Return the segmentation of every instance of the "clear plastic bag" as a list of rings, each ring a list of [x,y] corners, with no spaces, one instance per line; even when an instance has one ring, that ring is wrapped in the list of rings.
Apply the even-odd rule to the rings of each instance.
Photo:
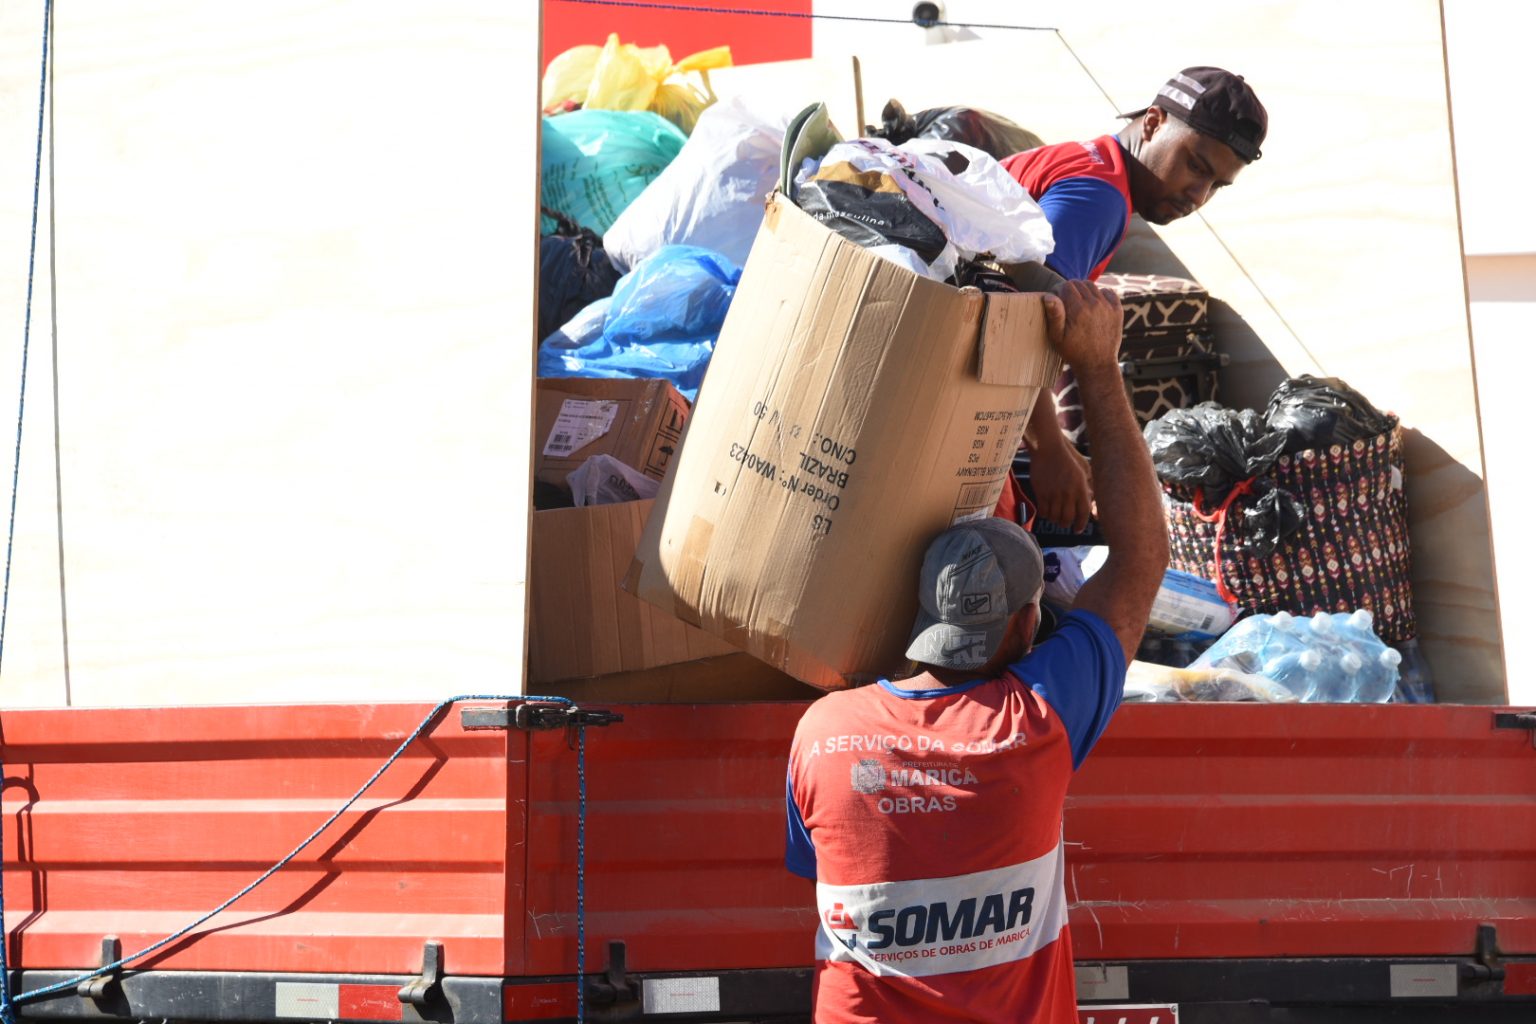
[[[576,507],[619,503],[654,498],[660,489],[660,481],[644,475],[617,458],[605,453],[592,456],[566,476]]]
[[[1350,612],[1319,612],[1307,618],[1284,612],[1256,615],[1242,620],[1193,662],[1191,669],[1224,669],[1263,676],[1288,691],[1296,701],[1378,703],[1390,700],[1398,681],[1401,654],[1383,643],[1373,632],[1373,617],[1367,609]]]
[[[1226,666],[1178,668],[1135,660],[1128,666],[1123,699],[1126,703],[1213,702],[1244,702],[1289,703],[1297,700],[1293,694],[1265,677]]]

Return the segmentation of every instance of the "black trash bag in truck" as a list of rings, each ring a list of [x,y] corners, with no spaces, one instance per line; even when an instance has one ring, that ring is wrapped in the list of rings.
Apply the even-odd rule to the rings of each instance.
[[[866,136],[886,139],[895,146],[914,138],[923,138],[956,141],[979,149],[998,159],[1044,145],[1039,137],[1010,120],[997,114],[964,106],[932,108],[909,115],[898,100],[892,98],[882,110],[882,125],[866,127]]]
[[[1228,503],[1235,490],[1243,489],[1232,501],[1241,511],[1244,532],[1266,556],[1287,536],[1302,526],[1303,508],[1296,496],[1276,485],[1269,473],[1284,450],[1287,434],[1271,430],[1255,410],[1236,411],[1206,401],[1188,409],[1175,409],[1147,425],[1144,432],[1159,479],[1198,492],[1198,508],[1209,515]]]
[[[540,236],[539,307],[539,337],[541,341],[557,331],[591,302],[610,296],[622,274],[612,263],[596,234],[546,207],[543,211],[554,218],[558,226],[556,234]]]
[[[1341,379],[1302,375],[1283,382],[1273,393],[1266,408],[1265,417],[1270,429],[1287,434],[1286,452],[1291,453],[1374,437],[1392,428],[1396,419],[1381,411]]]

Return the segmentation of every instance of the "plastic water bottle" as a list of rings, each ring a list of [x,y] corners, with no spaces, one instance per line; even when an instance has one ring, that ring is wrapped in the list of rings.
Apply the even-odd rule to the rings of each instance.
[[[1325,655],[1318,673],[1317,686],[1313,699],[1318,702],[1338,703],[1349,702],[1354,698],[1364,660],[1355,651],[1346,649],[1342,653]]]
[[[1385,703],[1393,696],[1399,681],[1399,667],[1403,660],[1402,655],[1395,649],[1387,647],[1365,662],[1355,696],[1356,701],[1364,703]]]
[[[1394,699],[1407,703],[1435,703],[1436,699],[1431,671],[1416,639],[1411,639],[1395,647],[1403,659],[1399,667],[1399,680]]]
[[[1333,612],[1332,619],[1336,634],[1352,643],[1373,647],[1379,644],[1374,631],[1374,615],[1367,609],[1359,609],[1352,612]]]
[[[1311,700],[1315,691],[1323,658],[1318,651],[1309,648],[1299,651],[1291,651],[1272,658],[1263,665],[1262,674],[1288,690],[1300,701]]]

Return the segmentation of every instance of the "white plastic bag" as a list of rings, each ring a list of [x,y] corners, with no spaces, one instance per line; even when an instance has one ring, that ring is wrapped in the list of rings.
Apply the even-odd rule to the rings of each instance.
[[[697,245],[720,253],[739,266],[743,265],[763,218],[765,198],[777,183],[784,136],[791,114],[768,114],[736,97],[718,102],[704,110],[682,150],[609,227],[603,238],[604,249],[615,264],[626,271],[666,244]]]
[[[949,140],[913,139],[897,147],[882,139],[863,138],[833,146],[818,166],[846,163],[858,171],[877,171],[890,177],[919,211],[940,227],[950,244],[932,263],[929,276],[942,280],[952,275],[959,258],[988,253],[1003,263],[1040,262],[1054,250],[1054,240],[1048,220],[1030,195],[995,159],[979,149]],[[811,177],[803,167],[796,180],[798,184]]]
[[[627,502],[652,498],[659,492],[660,481],[644,475],[620,460],[608,454],[598,454],[587,459],[578,468],[567,475],[566,479],[571,489],[576,507]]]

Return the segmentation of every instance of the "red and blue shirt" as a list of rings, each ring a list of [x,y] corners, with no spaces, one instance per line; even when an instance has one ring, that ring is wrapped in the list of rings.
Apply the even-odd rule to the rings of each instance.
[[[1066,615],[1057,631],[1001,677],[928,690],[906,691],[887,682],[826,695],[808,708],[797,729],[789,761],[787,867],[815,881],[820,924],[816,938],[815,1020],[819,1023],[977,1021],[1076,1024],[1075,982],[1066,922],[1062,814],[1068,782],[1120,704],[1126,667],[1122,648],[1112,629],[1095,614],[1079,611]]]
[[[1038,203],[1052,227],[1056,247],[1045,263],[1066,279],[1098,280],[1124,237],[1133,208],[1129,189],[1125,150],[1114,135],[1106,135],[1094,140],[1045,146],[1008,157],[1001,163]]]

